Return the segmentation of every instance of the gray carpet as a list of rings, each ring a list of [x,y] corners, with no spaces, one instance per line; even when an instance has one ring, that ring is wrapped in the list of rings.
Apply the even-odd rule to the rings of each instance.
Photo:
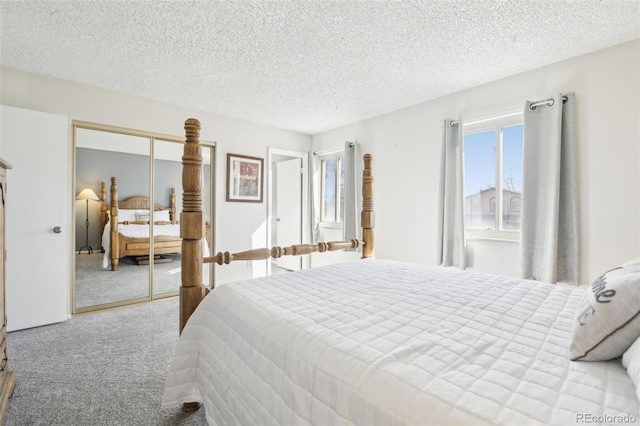
[[[9,401],[4,419],[4,425],[90,426],[95,425],[162,425],[206,425],[203,407],[194,414],[185,414],[178,408],[163,411],[160,407],[165,378],[178,339],[178,301],[176,297],[146,304],[74,317],[66,322],[8,333],[7,337],[8,345],[9,369],[15,371],[17,383],[13,396]]]

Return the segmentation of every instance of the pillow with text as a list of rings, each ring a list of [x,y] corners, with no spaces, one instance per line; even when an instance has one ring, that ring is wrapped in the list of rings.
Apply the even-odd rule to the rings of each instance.
[[[640,335],[640,259],[626,263],[603,274],[595,280],[587,291],[576,312],[570,347],[570,358],[574,361],[602,361],[620,357]]]

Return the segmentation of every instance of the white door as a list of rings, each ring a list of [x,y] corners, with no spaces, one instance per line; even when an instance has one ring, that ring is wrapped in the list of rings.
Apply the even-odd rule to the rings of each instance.
[[[276,233],[276,245],[283,247],[302,243],[302,189],[301,158],[295,158],[293,159],[275,163],[276,173],[276,203],[275,207]],[[278,259],[276,262],[279,267],[291,270],[297,270],[301,269],[301,256],[285,256]]]
[[[69,122],[67,117],[11,107],[2,106],[1,114],[2,120],[0,143],[0,155],[14,167],[7,174],[6,215],[6,298],[7,330],[11,331],[63,321],[67,318],[70,281],[70,235],[71,214],[70,201]]]

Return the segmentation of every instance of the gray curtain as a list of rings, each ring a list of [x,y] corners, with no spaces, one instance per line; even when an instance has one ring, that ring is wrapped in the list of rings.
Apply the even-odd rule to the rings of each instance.
[[[345,155],[344,159],[345,163],[344,190],[344,210],[343,237],[344,241],[358,238],[358,219],[357,196],[357,143],[351,142],[346,142],[344,151]]]
[[[320,205],[320,161],[317,155],[310,151],[309,156],[310,179],[309,180],[309,193],[311,197],[311,201],[309,210],[310,222],[310,232],[309,239],[312,244],[318,243],[319,239]]]
[[[575,94],[565,95],[566,101],[559,95],[549,100],[549,104],[535,106],[533,102],[526,102],[524,111],[523,182],[522,214],[521,223],[521,266],[523,278],[555,283],[560,282],[578,284],[578,213],[575,121]]]
[[[455,266],[464,270],[466,265],[465,229],[464,218],[464,173],[463,150],[462,123],[460,119],[456,121],[445,120],[444,125],[443,156],[442,167],[441,218],[441,266]]]

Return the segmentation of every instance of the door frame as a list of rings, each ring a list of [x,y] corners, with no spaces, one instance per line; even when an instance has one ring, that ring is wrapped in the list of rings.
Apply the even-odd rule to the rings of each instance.
[[[301,191],[302,200],[301,213],[302,235],[302,243],[308,243],[309,239],[309,187],[308,164],[308,153],[272,147],[268,147],[267,162],[267,207],[266,234],[267,247],[272,247],[272,237],[274,214],[274,192],[273,165],[275,156],[282,156],[288,159],[298,158],[302,160],[302,186]],[[305,269],[309,267],[309,256],[302,256],[301,268]],[[266,274],[271,276],[272,268],[272,262],[268,260],[267,265]]]

